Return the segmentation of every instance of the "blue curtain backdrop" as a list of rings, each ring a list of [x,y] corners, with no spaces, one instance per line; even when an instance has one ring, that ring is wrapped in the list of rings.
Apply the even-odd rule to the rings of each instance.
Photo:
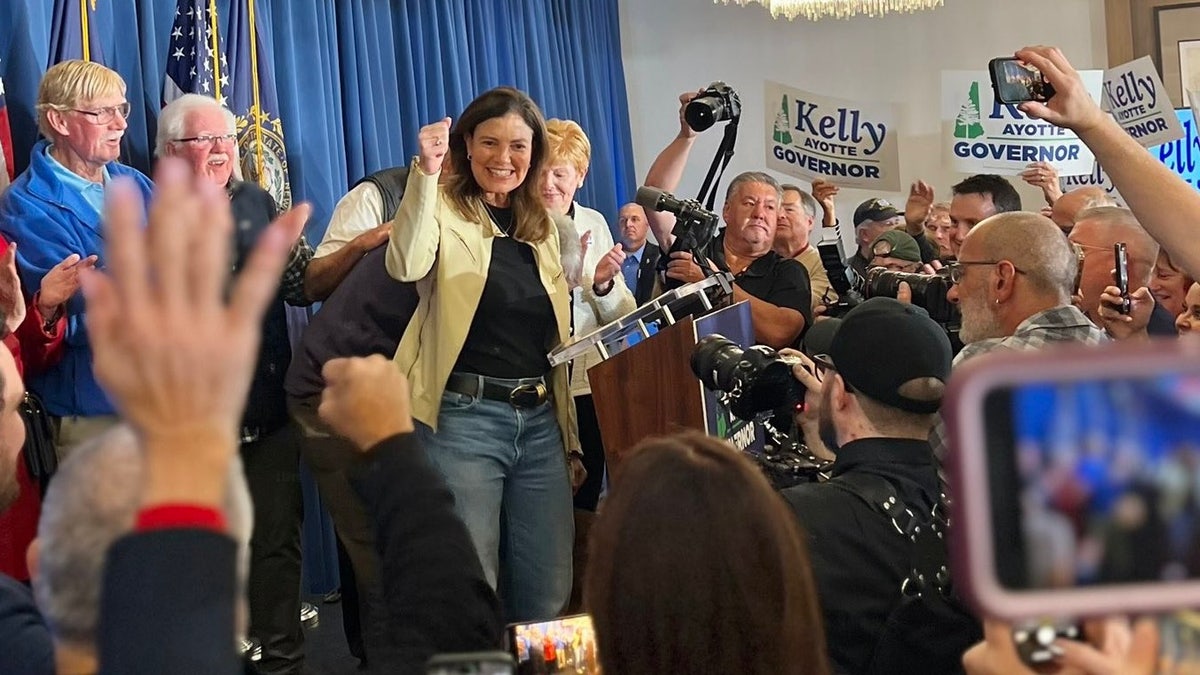
[[[415,151],[415,137],[420,126],[459,113],[476,94],[503,83],[525,90],[541,105],[546,116],[575,119],[589,135],[593,145],[592,166],[578,201],[602,211],[613,225],[620,204],[631,199],[635,186],[616,0],[259,0],[260,20],[265,23],[266,43],[261,49],[273,59],[294,195],[315,205],[308,235],[319,240],[334,205],[352,182],[373,170],[406,163]],[[133,107],[123,160],[148,170],[175,2],[171,0],[97,0],[93,28],[108,64],[125,78]],[[3,0],[0,4],[0,72],[6,87],[19,171],[25,166],[36,136],[34,106],[38,82],[48,62],[53,3],[43,0]],[[231,0],[217,0],[223,26]]]

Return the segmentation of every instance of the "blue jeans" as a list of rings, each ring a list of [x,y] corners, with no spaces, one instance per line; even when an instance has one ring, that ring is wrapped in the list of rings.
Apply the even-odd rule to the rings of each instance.
[[[558,615],[565,606],[571,592],[574,527],[572,493],[561,433],[551,402],[532,409],[517,409],[507,403],[447,392],[442,395],[437,434],[424,424],[416,425],[432,462],[441,471],[456,499],[456,510],[470,533],[489,583],[499,591],[509,622],[545,621]]]

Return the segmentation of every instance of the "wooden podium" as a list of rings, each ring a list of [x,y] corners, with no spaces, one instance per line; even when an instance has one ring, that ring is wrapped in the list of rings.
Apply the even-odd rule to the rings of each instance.
[[[743,344],[750,325],[749,303],[742,302],[698,319],[686,317],[597,364],[587,371],[611,481],[615,480],[622,458],[636,445],[647,437],[665,435],[689,428],[712,434],[718,412],[715,394],[706,391],[692,370],[690,360],[699,338],[717,332]]]

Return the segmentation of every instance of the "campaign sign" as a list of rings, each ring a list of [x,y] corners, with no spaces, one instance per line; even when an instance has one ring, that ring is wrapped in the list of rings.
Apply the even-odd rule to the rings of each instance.
[[[1091,172],[1094,161],[1094,155],[1074,133],[1042,121],[1028,118],[1014,105],[1003,104],[995,100],[988,73],[984,71],[947,71],[942,74],[942,114],[947,166],[958,172],[969,174],[988,173],[1004,175],[1018,175],[1031,163],[1041,161],[1050,163],[1063,175],[1081,175]],[[1080,72],[1090,94],[1098,101],[1102,87],[1103,71]]]
[[[1103,87],[1103,94],[1106,105],[1122,128],[1144,146],[1149,148],[1184,137],[1184,131],[1173,111],[1172,105],[1152,60],[1148,55],[1131,62],[1105,71]]]
[[[768,81],[765,88],[766,165],[773,170],[810,181],[816,178],[826,179],[840,186],[894,192],[901,189],[898,155],[898,106],[887,103],[859,103],[819,95]]]
[[[1182,131],[1182,137],[1151,148],[1147,151],[1195,188],[1200,189],[1200,132],[1197,128],[1192,109],[1187,108],[1175,109],[1174,116]],[[1125,202],[1102,167],[1097,162],[1091,173],[1078,176],[1064,176],[1061,181],[1064,193],[1084,187],[1098,186],[1120,203]]]

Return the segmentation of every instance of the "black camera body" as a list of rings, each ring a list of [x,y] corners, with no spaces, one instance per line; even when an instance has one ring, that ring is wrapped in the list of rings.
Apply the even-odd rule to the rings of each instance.
[[[690,362],[693,372],[707,388],[728,394],[730,411],[741,419],[752,420],[763,414],[786,408],[793,409],[804,400],[804,388],[793,376],[791,370],[794,362],[779,356],[775,350],[763,344],[745,348],[719,334],[711,334],[701,339],[692,354]]]
[[[661,273],[666,271],[667,265],[671,259],[670,254],[681,251],[689,252],[702,270],[707,269],[707,260],[703,252],[716,235],[720,217],[715,213],[706,209],[696,200],[680,199],[669,193],[647,186],[640,186],[637,191],[635,201],[648,211],[667,212],[676,215],[676,222],[672,232],[675,241],[665,255],[659,257],[657,270]],[[682,284],[668,278],[666,285],[667,290]]]
[[[747,421],[761,420],[770,438],[762,454],[749,453],[776,489],[783,489],[802,483],[814,482],[828,465],[813,456],[800,440],[793,418],[796,409],[804,400],[805,388],[792,374],[793,360],[781,356],[772,348],[761,345],[744,348],[717,333],[700,339],[690,359],[693,372],[708,389],[721,392],[733,415]],[[775,420],[782,420],[787,431],[781,431]]]
[[[685,107],[684,116],[686,122],[690,128],[697,132],[703,132],[718,122],[736,120],[740,118],[741,108],[740,98],[731,86],[721,81],[716,81],[712,83]]]
[[[883,267],[873,267],[868,270],[864,280],[862,293],[865,298],[878,297],[896,298],[900,282],[907,282],[912,292],[912,303],[926,310],[930,318],[946,327],[958,327],[961,323],[961,314],[957,306],[948,300],[947,292],[952,285],[947,273],[930,274],[908,273],[890,270]]]
[[[822,241],[817,246],[820,259],[829,279],[831,289],[837,293],[838,298],[837,302],[832,302],[822,299],[822,303],[825,307],[824,317],[839,318],[843,316],[851,309],[861,303],[864,299],[858,289],[851,283],[844,260],[845,259],[842,241],[839,236],[839,239]]]

